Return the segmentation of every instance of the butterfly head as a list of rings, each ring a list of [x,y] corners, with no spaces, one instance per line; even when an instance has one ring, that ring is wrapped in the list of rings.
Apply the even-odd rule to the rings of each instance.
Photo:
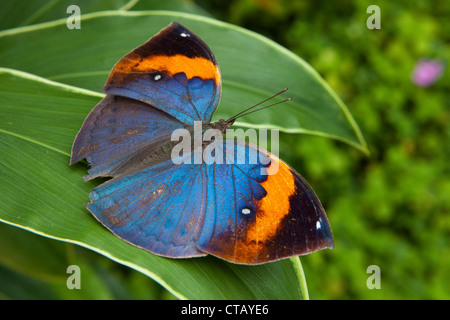
[[[226,120],[222,119],[221,119],[216,122],[210,124],[209,126],[214,129],[216,129],[222,132],[223,134],[234,124],[235,120],[235,119]]]

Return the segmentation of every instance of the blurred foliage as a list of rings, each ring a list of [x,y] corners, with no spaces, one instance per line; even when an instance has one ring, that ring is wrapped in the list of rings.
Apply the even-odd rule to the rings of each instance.
[[[449,26],[450,7],[446,0],[426,1],[326,1],[268,0],[198,0],[191,4],[216,18],[236,24],[267,36],[298,54],[318,71],[345,102],[361,129],[371,152],[369,157],[345,144],[323,138],[303,135],[280,134],[280,156],[294,167],[310,182],[326,208],[335,237],[335,248],[303,257],[303,261],[311,299],[450,299],[450,258],[449,237],[450,233],[449,124]],[[149,299],[172,298],[170,294],[148,277],[83,248],[41,237],[19,229],[1,224],[0,269],[0,299],[47,299],[62,298]],[[411,83],[410,76],[416,62],[423,57],[439,58],[448,64],[443,77],[430,87],[420,88]],[[67,290],[65,283],[67,276],[65,272],[68,264],[83,265],[83,277],[89,278],[90,290]],[[381,8],[381,30],[370,30],[366,27],[367,7],[375,2]],[[368,265],[381,266],[381,289],[369,290],[366,285]],[[13,254],[26,251],[28,242],[33,242],[36,252],[25,255]],[[152,2],[140,1],[135,9],[152,9],[144,4]]]
[[[340,143],[317,137],[281,134],[280,156],[296,168],[313,186],[326,208],[335,237],[335,249],[302,257],[311,298],[320,299],[450,299],[450,257],[449,236],[450,232],[449,125],[449,77],[448,66],[442,78],[429,88],[419,88],[409,80],[415,64],[422,57],[437,58],[449,63],[450,7],[447,1],[329,1],[325,2],[311,1],[270,0],[217,1],[198,1],[216,17],[250,29],[273,39],[301,56],[319,72],[348,106],[366,139],[371,155],[368,157]],[[373,263],[381,268],[381,290],[368,290],[366,268]],[[366,28],[367,6],[378,3],[381,13],[381,30]]]

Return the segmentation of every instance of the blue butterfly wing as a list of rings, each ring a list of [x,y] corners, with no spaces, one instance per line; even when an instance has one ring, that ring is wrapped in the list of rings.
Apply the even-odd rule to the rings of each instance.
[[[226,141],[222,149],[218,148],[217,152],[223,152],[225,159],[222,163],[176,164],[171,160],[126,176],[113,179],[93,190],[88,208],[94,216],[116,235],[128,242],[158,255],[174,258],[196,257],[210,254],[234,263],[247,264],[258,264],[333,247],[332,233],[325,213],[317,197],[301,176],[277,158],[266,151],[243,143]],[[233,157],[232,163],[225,162]],[[228,151],[234,148],[233,155]],[[256,163],[248,159],[257,159]],[[226,144],[232,145],[228,150]]]
[[[210,122],[213,113],[217,107],[221,92],[221,77],[217,62],[209,47],[197,36],[191,31],[179,24],[174,22],[160,32],[145,43],[125,56],[116,64],[111,72],[104,89],[104,93],[122,96],[145,102],[173,116],[183,123],[190,124],[196,121]]]
[[[103,176],[114,177],[91,192],[91,202],[88,207],[95,217],[114,233],[128,242],[164,256],[177,257],[201,256],[206,254],[196,250],[196,241],[202,225],[205,202],[201,198],[205,193],[204,168],[200,166],[176,165],[170,160],[151,162],[148,166],[138,165],[136,170],[131,170],[127,167],[149,155],[170,139],[170,135],[174,130],[192,125],[195,120],[209,122],[220,98],[221,84],[220,73],[214,56],[209,48],[191,31],[177,23],[173,23],[143,45],[137,48],[120,60],[113,69],[104,88],[106,96],[93,110],[86,119],[74,142],[72,150],[71,165],[86,157],[91,166],[87,179]]]
[[[183,124],[174,118],[145,103],[118,96],[107,95],[91,112],[86,119],[75,140],[72,148],[71,165],[86,157],[91,166],[87,180],[100,176],[113,176],[116,171],[132,157],[146,148],[151,150],[152,145],[157,145],[161,139],[169,139],[173,130],[183,128]]]
[[[202,230],[197,243],[198,249],[231,262],[243,264],[258,264],[313,252],[321,249],[333,247],[333,239],[330,226],[324,210],[318,198],[303,178],[295,171],[275,156],[260,148],[241,142],[225,141],[223,151],[227,158],[235,157],[233,164],[214,164],[207,166],[206,174],[207,180],[206,210]],[[230,145],[235,154],[230,156],[226,145]]]
[[[173,258],[183,258],[207,255],[198,250],[196,243],[202,228],[206,202],[202,198],[205,194],[205,184],[202,165],[176,165],[170,160],[157,165],[117,179],[112,179],[93,190],[90,195],[92,203],[88,204],[88,208],[96,218],[117,236],[134,245],[145,249],[156,254]]]

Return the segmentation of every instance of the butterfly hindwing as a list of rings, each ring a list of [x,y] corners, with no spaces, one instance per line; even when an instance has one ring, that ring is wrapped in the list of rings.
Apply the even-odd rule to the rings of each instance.
[[[183,128],[183,124],[170,116],[145,103],[118,96],[107,95],[91,112],[86,119],[75,140],[72,148],[71,165],[85,158],[90,162],[89,179],[101,176],[114,176],[114,171],[121,166],[134,155],[144,148],[149,148],[153,145],[157,145],[160,140],[169,139],[173,130]]]
[[[187,163],[176,164],[171,160],[126,176],[113,179],[91,191],[91,203],[87,206],[94,216],[116,235],[130,243],[159,255],[174,258],[184,258],[211,254],[231,262],[243,264],[259,264],[333,247],[333,239],[326,215],[317,197],[301,176],[283,162],[266,151],[244,143],[227,140],[222,148],[215,151],[223,152],[225,161],[201,164]],[[257,162],[248,163],[251,157],[256,158]],[[228,150],[226,145],[232,143],[232,147]],[[229,153],[234,147],[234,154]]]
[[[217,62],[209,47],[197,36],[187,28],[174,22],[145,43],[125,56],[116,64],[111,72],[104,89],[104,93],[122,96],[145,102],[173,116],[182,122],[191,125],[195,120],[209,122],[219,102],[221,91],[221,77]]]
[[[246,144],[237,142],[235,149],[243,154],[258,154],[258,164],[252,166],[248,164],[216,164],[208,167],[208,177],[207,208],[205,214],[204,227],[197,243],[199,249],[203,251],[232,262],[244,264],[259,264],[292,256],[306,254],[325,248],[333,248],[333,242],[331,229],[324,210],[318,198],[303,178],[295,171],[275,156],[262,149]],[[226,143],[235,143],[233,140]]]
[[[204,193],[204,183],[201,165],[175,165],[169,160],[157,165],[117,179],[113,179],[93,190],[90,196],[92,202],[86,206],[96,218],[117,236],[130,243],[156,254],[173,258],[183,258],[207,255],[198,250],[196,243],[203,224],[204,208],[202,197]]]

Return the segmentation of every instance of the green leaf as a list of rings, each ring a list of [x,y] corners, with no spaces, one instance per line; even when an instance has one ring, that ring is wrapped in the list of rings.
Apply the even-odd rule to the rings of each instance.
[[[85,14],[99,11],[110,10],[169,10],[194,13],[197,14],[208,15],[208,13],[193,2],[180,0],[78,0],[6,0],[2,0],[0,14],[0,30],[46,22],[51,21],[56,19],[67,18],[74,13],[71,11],[67,12],[68,7],[74,5],[78,6],[82,14]]]
[[[341,140],[362,150],[367,151],[362,135],[346,107],[324,81],[309,65],[289,51],[270,40],[252,32],[204,17],[172,12],[144,12],[107,11],[82,15],[81,30],[67,30],[65,19],[0,31],[0,65],[12,69],[0,68],[0,185],[3,191],[0,195],[0,220],[43,236],[80,245],[139,271],[155,280],[179,298],[212,299],[290,299],[307,298],[306,284],[298,259],[287,260],[254,267],[234,265],[212,257],[176,260],[162,258],[130,245],[116,237],[97,222],[82,204],[88,201],[88,193],[98,182],[83,183],[81,176],[87,173],[84,165],[69,166],[70,149],[74,138],[87,114],[103,96],[100,92],[111,68],[118,59],[174,20],[184,24],[205,40],[216,54],[222,71],[223,81],[222,101],[214,118],[230,116],[268,97],[287,86],[293,101],[241,119],[238,125],[250,127],[278,128],[287,132],[316,134]]]
[[[68,30],[64,19],[26,27],[7,30],[0,32],[0,59],[2,66],[32,73],[49,79],[87,89],[100,92],[111,69],[117,60],[174,20],[182,23],[199,35],[211,47],[217,58],[222,71],[223,85],[222,102],[213,118],[229,117],[287,87],[289,88],[288,96],[294,99],[282,105],[262,111],[240,119],[237,125],[249,127],[275,128],[292,133],[306,133],[324,136],[343,141],[367,153],[366,144],[356,124],[347,108],[314,69],[296,55],[265,37],[241,28],[204,17],[182,13],[159,11],[133,12],[125,11],[106,11],[83,15],[81,21],[81,29]]]
[[[67,8],[71,5],[77,5],[81,10],[83,14],[103,10],[111,10],[131,7],[136,1],[124,0],[35,0],[31,1],[27,0],[15,0],[13,1],[3,0],[1,4],[0,17],[0,29],[7,29],[21,26],[25,26],[57,19],[70,17],[71,13],[67,13]]]
[[[82,177],[87,171],[83,165],[69,166],[69,155],[72,141],[84,117],[100,98],[98,94],[56,83],[26,73],[0,68],[0,166],[1,191],[0,196],[0,220],[7,223],[47,237],[72,243],[88,248],[141,272],[151,277],[179,298],[202,299],[300,299],[302,295],[294,266],[289,260],[252,267],[231,264],[212,257],[178,260],[162,258],[130,245],[116,237],[96,221],[83,205],[88,199],[89,191],[96,186],[95,182],[84,183]]]

